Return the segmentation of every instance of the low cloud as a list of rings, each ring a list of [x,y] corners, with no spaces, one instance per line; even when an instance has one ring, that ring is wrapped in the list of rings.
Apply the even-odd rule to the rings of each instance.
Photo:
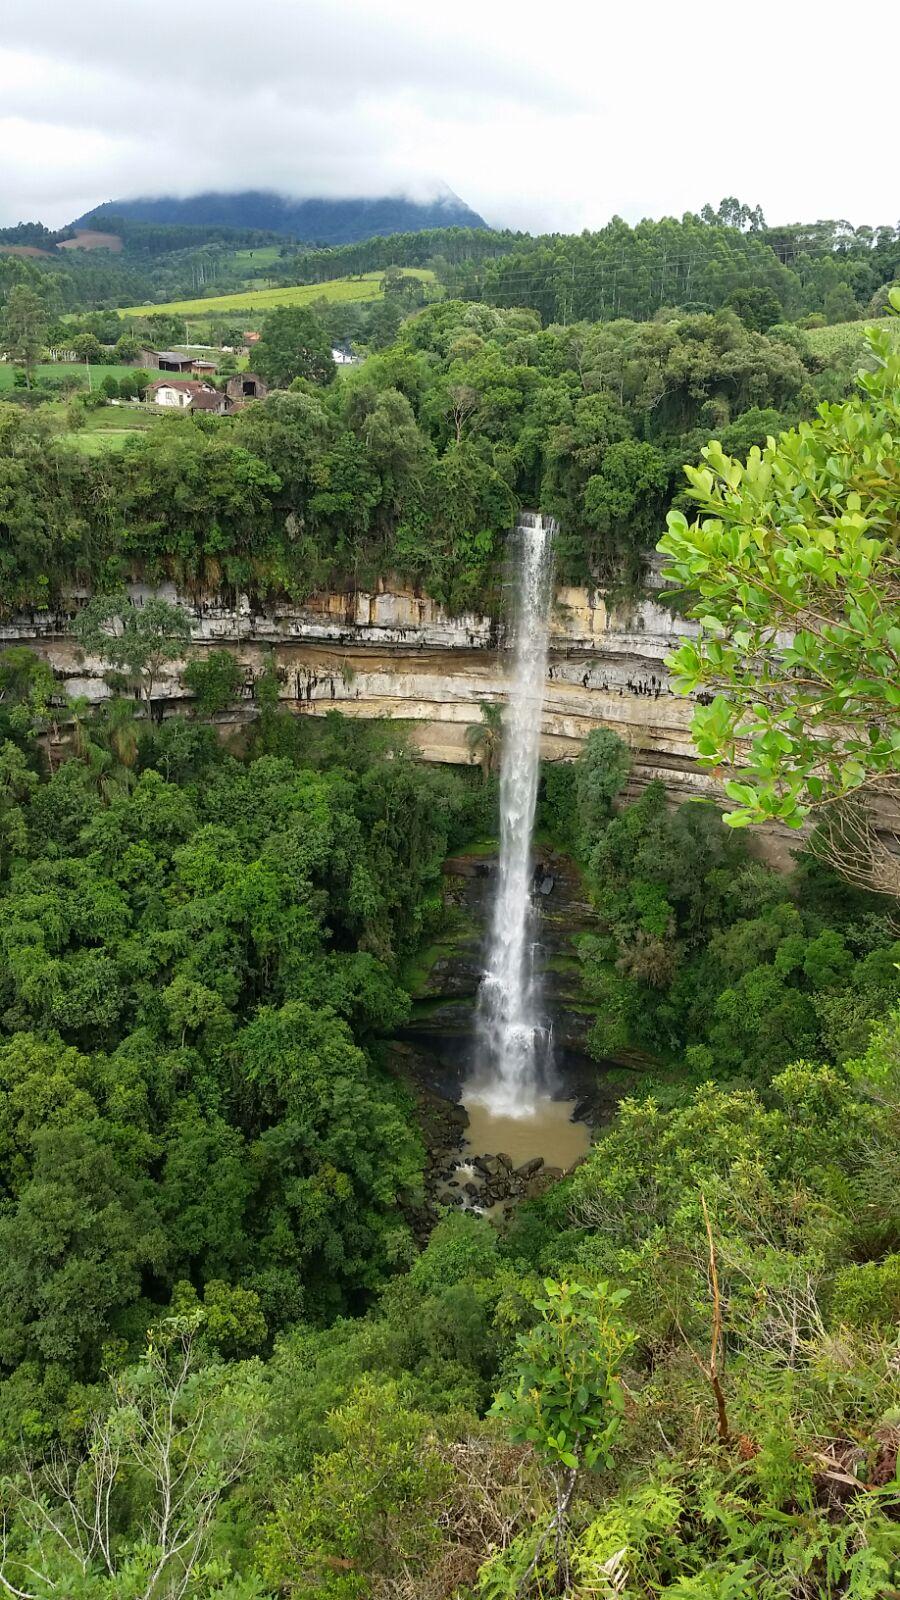
[[[856,147],[862,136],[829,139],[818,86],[835,79],[834,39],[825,27],[812,36],[802,10],[759,0],[752,27],[711,0],[688,0],[680,7],[644,0],[629,8],[588,7],[583,1],[459,0],[445,12],[400,0],[266,0],[256,8],[228,0],[6,0],[0,61],[0,223],[38,217],[57,226],[105,198],[263,186],[301,197],[404,193],[423,198],[448,185],[496,225],[567,229],[601,225],[612,215],[678,214],[729,192],[763,206],[771,220],[827,215],[874,222],[890,218],[888,158],[892,147],[889,94],[867,98],[864,161]],[[841,43],[840,72],[848,83],[871,71],[873,41],[895,27],[889,5],[861,2],[854,14],[853,38]]]

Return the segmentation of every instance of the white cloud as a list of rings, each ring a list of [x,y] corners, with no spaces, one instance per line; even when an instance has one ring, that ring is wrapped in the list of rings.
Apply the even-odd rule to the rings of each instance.
[[[751,12],[703,0],[637,0],[631,7],[587,0],[458,0],[441,12],[417,0],[263,0],[256,8],[230,0],[5,0],[0,77],[0,223],[35,217],[57,225],[105,198],[210,188],[268,187],[299,195],[428,194],[444,181],[492,222],[536,229],[599,227],[611,216],[676,215],[729,192],[762,206],[771,221],[845,215],[855,222],[894,220],[890,77],[879,86],[873,72],[897,38],[896,10],[887,0],[860,0],[851,17],[829,0],[816,7],[759,0]]]

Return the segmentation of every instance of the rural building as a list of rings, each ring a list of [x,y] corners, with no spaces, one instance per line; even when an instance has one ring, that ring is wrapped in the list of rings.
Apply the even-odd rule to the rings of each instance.
[[[140,350],[139,363],[142,367],[157,370],[189,374],[192,369],[193,358],[181,352],[162,352],[148,348]]]
[[[261,335],[258,331],[244,331],[243,338],[245,346],[253,345],[259,342]]]
[[[354,355],[349,345],[332,346],[332,358],[336,365],[341,365],[356,364],[359,358]]]
[[[226,397],[209,384],[196,380],[160,379],[149,386],[146,392],[146,402],[160,406],[211,412],[223,415],[226,409]]]
[[[268,392],[267,386],[257,374],[247,371],[233,375],[227,382],[225,391],[229,404],[229,410],[236,409],[248,400],[265,398]]]
[[[217,369],[216,363],[207,359],[195,358],[191,363],[191,370],[196,376],[213,375]]]
[[[180,352],[157,352],[157,364],[159,371],[172,372],[190,372],[192,368],[192,356]]]
[[[190,407],[192,411],[205,411],[221,415],[225,414],[230,408],[224,395],[215,389],[210,389],[204,386],[201,390],[193,396]]]

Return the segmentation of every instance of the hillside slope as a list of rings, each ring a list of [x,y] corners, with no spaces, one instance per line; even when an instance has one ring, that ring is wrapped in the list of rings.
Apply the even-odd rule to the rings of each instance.
[[[399,196],[364,199],[292,199],[273,192],[250,190],[239,192],[210,192],[184,198],[167,196],[109,201],[75,220],[74,226],[96,226],[115,216],[145,223],[223,226],[264,230],[305,242],[332,245],[352,243],[372,236],[454,226],[483,229],[488,224],[450,191],[429,202],[420,203]]]

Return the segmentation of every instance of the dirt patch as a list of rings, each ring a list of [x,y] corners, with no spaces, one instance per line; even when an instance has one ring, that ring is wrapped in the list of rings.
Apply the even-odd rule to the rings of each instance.
[[[60,242],[57,248],[63,250],[73,250],[77,249],[90,250],[104,249],[119,254],[123,248],[123,241],[121,237],[114,234],[85,229],[79,231],[71,238]]]

